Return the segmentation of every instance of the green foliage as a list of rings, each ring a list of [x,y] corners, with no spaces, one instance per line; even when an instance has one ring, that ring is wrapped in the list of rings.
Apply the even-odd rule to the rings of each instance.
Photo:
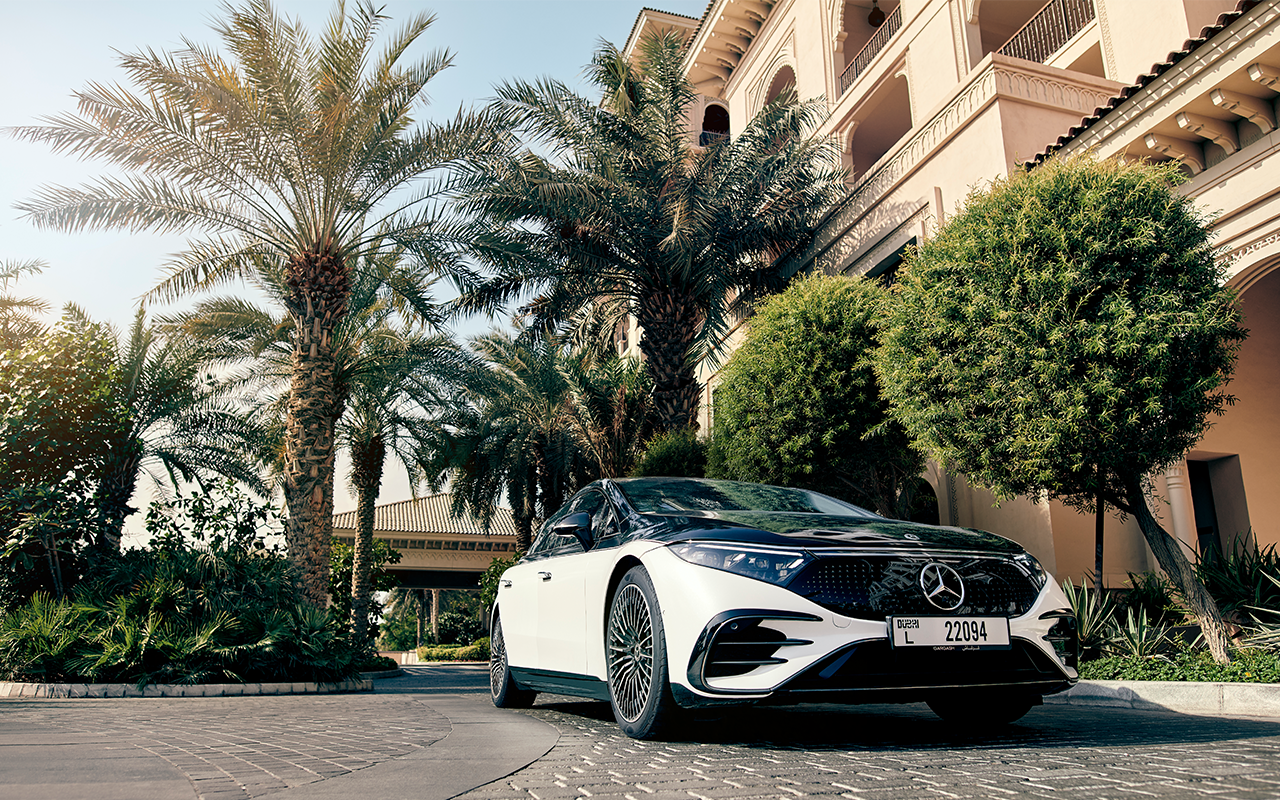
[[[331,598],[331,608],[344,619],[351,616],[352,598],[353,546],[344,542],[334,541],[331,546],[330,555],[331,564],[329,590]],[[402,554],[382,539],[374,539],[371,557],[371,584],[373,592],[389,592],[398,585],[399,580],[387,570],[387,566],[400,563]],[[370,624],[366,632],[371,644],[378,633],[378,627],[374,622],[382,613],[383,605],[371,598],[368,608]]]
[[[631,473],[631,477],[707,477],[708,443],[698,436],[697,430],[693,428],[678,428],[657,435],[647,443],[635,467]]]
[[[1196,565],[1197,575],[1218,603],[1224,614],[1231,615],[1245,623],[1266,619],[1273,619],[1280,614],[1280,557],[1274,544],[1257,549],[1242,544],[1228,549],[1213,559],[1200,558]]]
[[[792,284],[787,290],[763,303],[751,321],[747,338],[722,371],[716,392],[714,477],[802,487],[830,494],[894,517],[910,518],[925,460],[911,445],[899,424],[886,420],[887,409],[873,367],[875,321],[882,313],[886,290],[873,281],[814,274]]]
[[[1100,594],[1083,583],[1078,589],[1069,579],[1063,582],[1062,587],[1077,621],[1077,628],[1080,641],[1082,661],[1090,660],[1101,656],[1114,640],[1114,622],[1117,611],[1115,604],[1105,593]]]
[[[1166,577],[1156,571],[1140,573],[1128,573],[1129,588],[1124,597],[1124,605],[1130,610],[1143,612],[1153,625],[1166,625],[1179,623],[1186,615],[1188,610],[1178,602],[1176,590]],[[1215,596],[1221,609],[1221,599]]]
[[[1085,156],[1051,161],[1027,173],[1019,172],[969,196],[963,209],[909,257],[882,332],[877,368],[895,416],[930,455],[1004,498],[1042,493],[1088,512],[1100,493],[1109,504],[1135,512],[1137,478],[1180,459],[1231,399],[1222,391],[1245,333],[1234,291],[1224,287],[1224,273],[1194,201],[1173,191],[1177,166],[1098,160]]]
[[[479,581],[480,590],[480,607],[484,609],[490,609],[496,600],[498,592],[501,575],[521,558],[523,553],[518,552],[507,558],[494,558],[482,574]]]
[[[100,558],[69,599],[53,600],[42,594],[0,619],[0,675],[9,680],[71,680],[88,682],[175,683],[337,680],[352,676],[363,653],[351,640],[343,617],[298,602],[288,561],[256,534],[254,526],[271,515],[268,511],[225,489],[232,496],[158,505],[148,517],[157,525],[150,549],[108,554]]]
[[[418,646],[417,635],[417,621],[416,614],[399,606],[392,606],[388,613],[384,613],[379,629],[377,643],[378,649],[384,651],[405,651],[412,650]],[[429,639],[429,629],[425,638]]]
[[[1128,608],[1123,622],[1116,622],[1113,626],[1113,634],[1106,650],[1107,654],[1142,658],[1157,655],[1170,640],[1164,627],[1149,623],[1145,610]]]
[[[1110,656],[1085,663],[1080,666],[1080,677],[1085,680],[1121,680],[1280,683],[1280,657],[1276,653],[1254,648],[1243,648],[1233,651],[1231,664],[1217,664],[1206,650],[1181,649],[1170,656],[1146,656],[1124,655]]]
[[[488,636],[477,640],[469,645],[437,645],[425,646],[418,648],[417,653],[420,661],[488,661],[490,653]]]
[[[443,645],[461,644],[473,641],[486,631],[477,615],[456,611],[446,611],[439,614],[437,624],[439,636],[438,644]]]
[[[396,670],[400,669],[400,664],[390,657],[382,656],[373,656],[359,663],[357,667],[360,672],[382,672]]]
[[[38,298],[30,297],[23,298],[8,294],[12,284],[25,273],[38,274],[47,266],[43,261],[33,260],[23,262],[7,261],[0,265],[0,309],[0,351],[17,348],[44,332],[45,327],[35,315],[48,309],[48,303]]]

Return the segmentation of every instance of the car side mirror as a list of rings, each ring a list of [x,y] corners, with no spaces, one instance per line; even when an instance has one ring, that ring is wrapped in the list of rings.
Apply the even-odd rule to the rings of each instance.
[[[593,542],[591,532],[591,515],[585,512],[578,512],[567,516],[552,527],[552,531],[555,535],[563,537],[576,537],[581,544],[584,550],[589,550]]]

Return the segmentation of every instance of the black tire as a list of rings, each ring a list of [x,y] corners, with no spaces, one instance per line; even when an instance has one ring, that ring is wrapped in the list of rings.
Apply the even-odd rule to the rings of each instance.
[[[495,616],[490,639],[490,658],[489,663],[491,683],[491,695],[494,706],[501,708],[528,708],[533,704],[537,693],[531,690],[520,688],[511,677],[504,640],[502,633],[500,617]]]
[[[965,691],[962,690],[934,696],[927,701],[932,711],[946,722],[976,730],[986,730],[1005,726],[1021,718],[1035,705],[1040,704],[1040,697],[1007,690],[977,690]]]
[[[625,734],[635,739],[649,739],[660,735],[678,712],[670,690],[664,632],[660,610],[652,583],[645,569],[637,565],[624,575],[613,596],[605,634],[605,644],[611,705],[616,721]]]

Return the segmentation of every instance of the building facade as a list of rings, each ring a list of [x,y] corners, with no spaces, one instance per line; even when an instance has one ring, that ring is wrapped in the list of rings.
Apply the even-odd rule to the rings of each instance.
[[[1210,213],[1251,331],[1230,388],[1239,399],[1183,463],[1156,478],[1152,509],[1192,554],[1244,543],[1263,546],[1280,542],[1280,420],[1274,390],[1280,387],[1280,326],[1274,314],[1280,291],[1280,161],[1277,157],[1276,98],[1280,91],[1280,0],[837,0],[712,0],[700,20],[644,9],[629,36],[627,52],[652,31],[677,29],[687,37],[686,73],[701,95],[689,118],[692,137],[734,135],[762,106],[793,84],[801,97],[825,97],[831,113],[818,133],[836,138],[851,176],[847,196],[828,213],[809,247],[788,257],[791,270],[874,277],[896,270],[905,248],[928,237],[974,188],[1057,150],[1095,149],[1101,156],[1179,160],[1191,177],[1183,189]],[[1093,568],[1093,519],[1045,498],[1021,498],[996,506],[990,493],[931,466],[927,477],[936,494],[942,523],[989,529],[1022,543],[1060,578],[1080,579]],[[1105,579],[1110,586],[1157,566],[1134,522],[1113,516],[1107,519]],[[716,374],[703,369],[703,428],[709,428]]]

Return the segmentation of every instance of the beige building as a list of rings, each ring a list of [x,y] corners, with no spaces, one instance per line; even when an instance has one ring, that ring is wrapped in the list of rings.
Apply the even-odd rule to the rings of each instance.
[[[827,215],[809,249],[790,256],[795,272],[819,269],[832,274],[875,276],[895,270],[905,247],[928,236],[975,187],[1054,150],[1094,148],[1103,156],[1181,160],[1192,179],[1182,188],[1218,217],[1213,226],[1230,260],[1231,284],[1241,291],[1250,336],[1230,389],[1239,399],[1185,462],[1156,479],[1156,513],[1191,552],[1230,545],[1242,534],[1260,546],[1280,542],[1280,414],[1275,400],[1280,384],[1280,323],[1273,312],[1280,297],[1280,135],[1275,132],[1280,73],[1280,0],[882,0],[712,0],[699,20],[647,9],[641,12],[626,46],[629,52],[648,32],[674,28],[688,35],[686,70],[701,96],[690,118],[691,135],[702,138],[736,130],[789,84],[803,97],[825,97],[831,112],[820,133],[836,137],[852,175],[847,196]],[[927,476],[937,495],[941,522],[987,529],[1020,541],[1060,578],[1081,579],[1093,566],[1093,519],[1041,498],[1020,498],[996,508],[989,493],[971,487],[963,477],[931,469]],[[1156,568],[1135,523],[1108,519],[1106,583],[1121,586],[1129,573]],[[704,369],[703,426],[707,426],[715,373]]]

